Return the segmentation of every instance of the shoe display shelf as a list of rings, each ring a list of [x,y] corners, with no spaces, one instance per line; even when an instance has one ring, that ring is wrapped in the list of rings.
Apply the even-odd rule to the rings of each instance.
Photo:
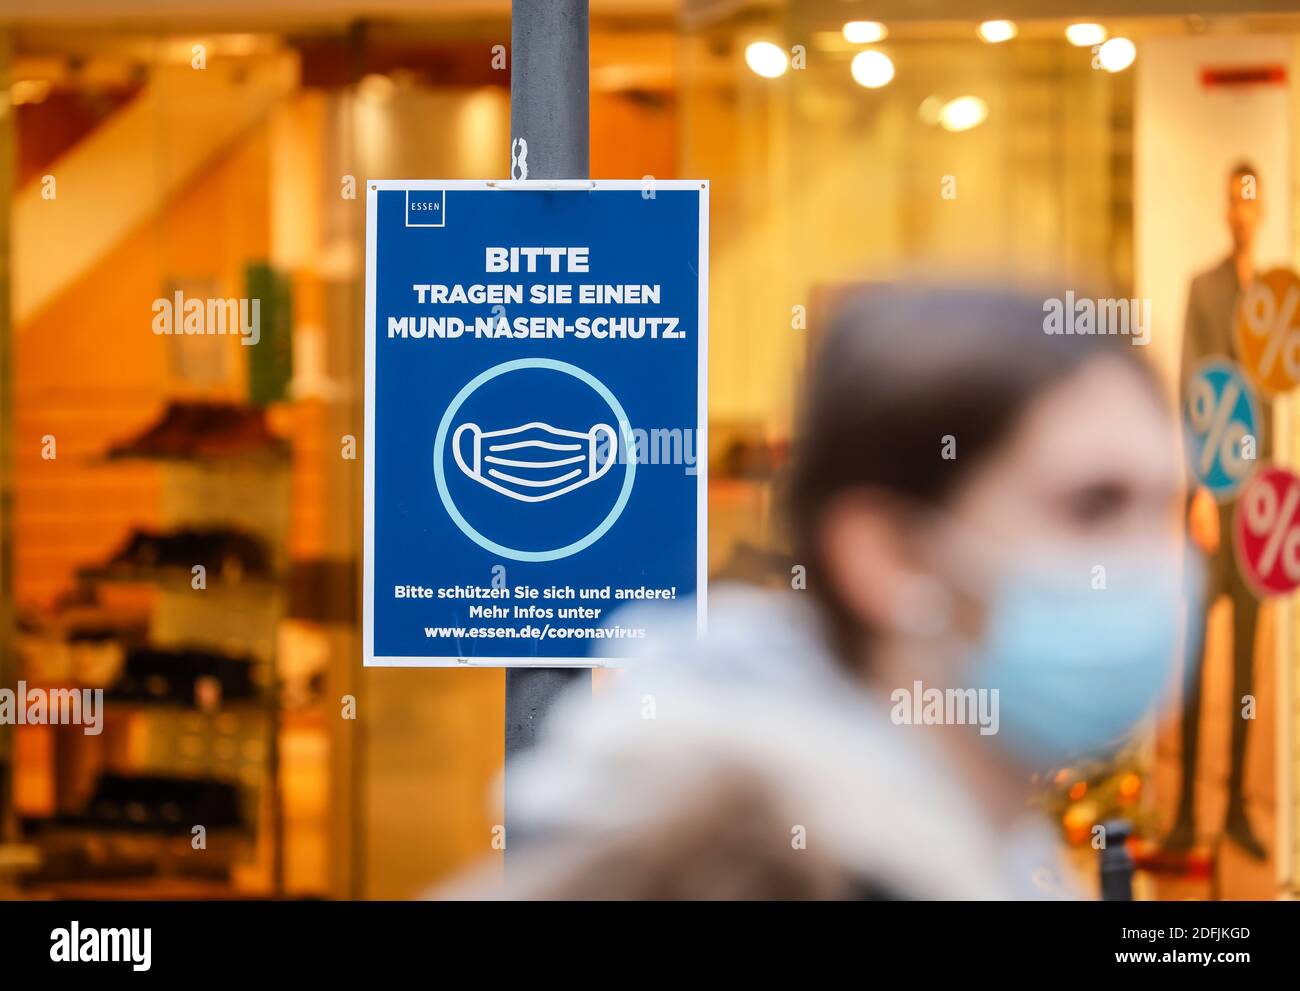
[[[172,437],[164,444],[149,444],[158,427],[148,429],[139,440],[115,446],[106,461],[147,460],[161,473],[162,509],[158,530],[130,536],[111,560],[81,569],[80,579],[93,585],[149,585],[152,589],[146,648],[154,681],[164,686],[150,694],[137,676],[126,691],[121,678],[104,693],[105,729],[100,737],[85,737],[87,747],[96,748],[97,786],[81,819],[63,824],[95,836],[113,832],[127,855],[182,884],[197,877],[219,880],[234,894],[278,894],[284,891],[284,821],[280,774],[281,695],[276,660],[281,624],[289,603],[287,587],[291,465],[287,444],[247,425],[250,419],[261,422],[261,412],[220,417],[189,426],[195,443]],[[219,678],[178,674],[174,684],[157,667],[159,658],[197,656],[245,659],[251,689],[225,699]],[[212,829],[198,820],[183,795],[191,781],[216,789],[233,785],[238,815],[217,815]],[[107,784],[128,792],[133,782],[150,794],[178,793],[182,798],[128,801],[118,829],[94,808]],[[207,850],[193,850],[194,825],[206,826]],[[175,419],[175,403],[164,416],[164,425]]]

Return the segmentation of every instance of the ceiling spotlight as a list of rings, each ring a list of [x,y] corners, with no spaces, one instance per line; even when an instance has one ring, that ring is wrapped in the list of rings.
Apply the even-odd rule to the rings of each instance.
[[[854,44],[869,44],[884,40],[888,33],[886,26],[882,23],[873,21],[851,21],[844,24],[842,31],[845,40]]]
[[[851,63],[851,75],[859,85],[868,88],[881,88],[893,79],[895,72],[894,65],[887,55],[877,50],[868,50],[856,54]]]
[[[1136,47],[1132,41],[1124,37],[1115,37],[1102,44],[1097,54],[1100,67],[1111,73],[1117,73],[1129,67],[1136,58]]]
[[[750,44],[746,49],[745,55],[747,64],[752,71],[765,78],[777,78],[786,72],[788,65],[786,53],[778,45],[765,41],[757,41]]]
[[[944,129],[954,132],[969,130],[979,125],[987,118],[988,112],[987,104],[981,98],[974,96],[963,96],[952,100],[943,106],[938,115],[938,122]]]
[[[918,107],[917,112],[922,122],[929,126],[933,126],[939,123],[942,111],[947,102],[942,97],[936,94],[931,94],[924,99]]]
[[[1015,23],[1009,20],[993,20],[983,22],[979,25],[978,32],[981,38],[987,43],[999,43],[1007,41],[1015,37],[1018,33],[1018,29]]]
[[[1078,47],[1091,47],[1102,43],[1108,38],[1108,31],[1104,26],[1094,23],[1074,23],[1067,26],[1065,33],[1068,42],[1072,45]]]

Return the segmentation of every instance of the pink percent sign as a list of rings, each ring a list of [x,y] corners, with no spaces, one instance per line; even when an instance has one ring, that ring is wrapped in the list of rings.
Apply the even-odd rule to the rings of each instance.
[[[1243,491],[1236,507],[1233,527],[1236,556],[1242,575],[1257,594],[1266,597],[1288,594],[1300,586],[1300,477],[1288,470],[1268,465],[1256,472]]]

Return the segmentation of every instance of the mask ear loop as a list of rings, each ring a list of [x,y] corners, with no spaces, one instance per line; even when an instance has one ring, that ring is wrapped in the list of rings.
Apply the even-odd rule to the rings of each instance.
[[[470,478],[481,479],[481,430],[477,424],[468,422],[459,426],[452,436],[451,445],[454,458],[463,473]],[[473,466],[472,470],[466,463],[461,453],[461,437],[468,430],[473,431]]]
[[[613,427],[602,423],[592,427],[589,436],[589,481],[595,481],[607,473],[617,459],[618,447],[618,437]],[[608,454],[603,464],[596,465],[596,457],[599,446],[598,437],[602,434],[608,436],[609,440]]]

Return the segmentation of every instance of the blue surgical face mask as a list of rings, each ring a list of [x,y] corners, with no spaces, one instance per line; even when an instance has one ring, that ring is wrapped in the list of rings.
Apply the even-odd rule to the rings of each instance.
[[[455,461],[466,476],[511,499],[528,503],[544,502],[563,496],[601,478],[614,464],[618,448],[617,433],[609,424],[596,424],[585,432],[558,428],[542,422],[532,422],[513,428],[485,431],[475,422],[460,425],[453,435],[451,446]]]
[[[1144,548],[1127,547],[1045,555],[1036,560],[1007,562],[972,591],[984,605],[984,635],[968,651],[961,679],[967,686],[996,692],[998,729],[988,738],[1025,766],[1047,768],[1078,757],[1103,756],[1115,749],[1171,685],[1180,651],[1191,664],[1199,654],[1199,642],[1183,643],[1186,610],[1200,611],[1202,561],[1197,553],[1154,544]]]

